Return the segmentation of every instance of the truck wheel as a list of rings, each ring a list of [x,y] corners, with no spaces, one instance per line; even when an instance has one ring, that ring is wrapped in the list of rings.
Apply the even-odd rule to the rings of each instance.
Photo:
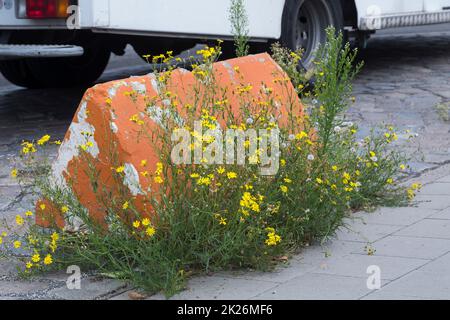
[[[315,53],[319,46],[326,41],[326,28],[333,25],[337,31],[342,31],[344,22],[343,11],[340,0],[287,0],[285,6],[283,16],[281,41],[282,45],[294,50],[303,49],[304,51],[301,63],[305,69],[310,69],[313,61],[315,57]]]
[[[15,85],[32,89],[39,88],[56,88],[82,86],[91,84],[101,76],[108,63],[110,56],[110,50],[96,49],[94,53],[87,50],[84,55],[80,57],[68,58],[28,59],[5,61],[0,61],[0,71],[6,79]]]
[[[25,60],[10,60],[8,61],[0,61],[0,73],[10,82],[16,85],[21,87],[32,88],[39,88],[39,81],[34,78],[26,64]]]

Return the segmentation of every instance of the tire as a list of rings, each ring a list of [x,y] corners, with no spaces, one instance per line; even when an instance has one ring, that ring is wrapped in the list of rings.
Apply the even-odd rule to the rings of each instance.
[[[301,63],[301,66],[306,69],[310,69],[316,56],[315,53],[319,46],[326,41],[326,28],[333,25],[338,33],[343,30],[344,22],[343,10],[340,0],[287,0],[285,6],[282,22],[282,32],[280,41],[282,45],[294,50],[303,49],[304,51]]]
[[[39,88],[39,81],[34,78],[26,64],[25,60],[11,60],[9,61],[0,61],[0,73],[11,83],[21,87],[32,88]]]
[[[99,78],[108,64],[111,52],[106,46],[93,35],[89,34],[60,39],[60,35],[56,33],[16,32],[9,38],[9,43],[22,44],[33,42],[33,44],[51,44],[68,43],[83,46],[85,51],[83,56],[66,58],[24,59],[16,60],[0,61],[0,71],[8,81],[16,85],[28,88],[55,88],[85,86],[89,85]]]

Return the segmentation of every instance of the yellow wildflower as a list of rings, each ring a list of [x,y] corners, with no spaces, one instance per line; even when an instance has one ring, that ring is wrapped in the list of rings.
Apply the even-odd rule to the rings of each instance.
[[[13,246],[15,246],[13,247],[17,249],[21,248],[22,244],[21,241],[14,241]]]
[[[146,227],[150,225],[151,221],[150,223],[150,219],[146,218],[145,217],[142,221],[142,225]]]
[[[51,255],[49,253],[44,259],[44,263],[45,265],[49,265],[53,263],[53,260]]]
[[[157,163],[157,168],[155,172],[155,174],[160,175],[163,173],[163,164],[160,162]]]
[[[228,172],[227,175],[228,179],[235,179],[237,178],[237,174],[234,172]]]
[[[10,174],[12,178],[17,178],[18,174],[18,170],[17,169],[13,169]]]
[[[140,173],[143,177],[147,177],[149,174],[149,172],[148,171],[144,171]]]
[[[38,263],[41,259],[40,255],[37,253],[33,255],[31,259],[34,263]]]
[[[50,139],[51,138],[50,135],[45,135],[40,139],[38,140],[37,144],[41,146],[47,143]]]
[[[148,227],[146,230],[146,235],[150,237],[154,236],[154,235],[156,232],[156,230],[152,227]]]
[[[423,186],[419,183],[414,183],[411,185],[411,189],[415,191],[420,190],[422,187]]]
[[[33,143],[27,142],[26,141],[22,143],[22,152],[25,156],[26,155],[30,153],[35,153],[37,151]]]
[[[158,176],[154,178],[154,182],[158,184],[162,184],[164,181],[162,177]]]
[[[139,221],[134,221],[133,223],[133,227],[137,229],[138,228],[141,226],[141,222]]]
[[[125,167],[123,166],[119,166],[121,167],[118,167],[115,169],[116,173],[123,173],[125,171]]]
[[[297,134],[295,138],[297,139],[295,140],[301,140],[308,137],[308,134],[305,132],[304,131],[300,132],[299,134]]]
[[[24,220],[22,216],[18,215],[17,215],[15,219],[17,225],[22,226],[24,224]]]
[[[197,184],[200,185],[204,185],[208,186],[211,185],[211,179],[208,177],[202,177],[197,180]]]
[[[55,231],[51,236],[51,240],[57,242],[55,241],[59,240],[59,236]]]
[[[276,234],[275,230],[272,228],[267,228],[266,230],[268,233],[265,243],[268,246],[274,246],[278,245],[281,241],[281,237],[280,236]]]

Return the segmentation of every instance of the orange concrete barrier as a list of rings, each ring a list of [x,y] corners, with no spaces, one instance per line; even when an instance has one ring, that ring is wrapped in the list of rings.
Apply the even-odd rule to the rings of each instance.
[[[124,204],[98,198],[99,191],[114,195],[120,193],[124,185],[130,197],[134,199],[141,211],[152,215],[152,207],[144,195],[150,187],[154,192],[159,186],[154,180],[144,177],[141,173],[158,171],[159,156],[157,150],[160,143],[157,138],[161,134],[171,134],[164,131],[163,114],[167,108],[175,108],[180,118],[186,117],[187,104],[195,104],[192,100],[192,92],[198,80],[193,73],[182,69],[177,69],[170,73],[167,89],[176,102],[171,104],[167,101],[158,102],[159,90],[155,74],[109,82],[95,86],[87,91],[82,100],[59,151],[58,157],[53,166],[53,179],[57,185],[71,188],[81,204],[87,208],[91,216],[102,224],[109,208],[120,210]],[[222,89],[214,99],[227,102],[234,115],[242,120],[241,107],[237,92],[246,89],[247,93],[257,107],[259,101],[267,100],[268,95],[276,102],[278,123],[285,124],[291,119],[301,120],[303,108],[292,84],[287,80],[287,76],[268,54],[261,54],[215,63],[213,68],[216,81]],[[55,218],[54,207],[49,214],[38,208],[38,223],[47,227],[49,218]],[[217,120],[224,125],[227,116]],[[141,133],[143,126],[146,131],[145,138]],[[94,186],[91,182],[93,178],[98,182]],[[56,223],[61,226],[61,218]]]

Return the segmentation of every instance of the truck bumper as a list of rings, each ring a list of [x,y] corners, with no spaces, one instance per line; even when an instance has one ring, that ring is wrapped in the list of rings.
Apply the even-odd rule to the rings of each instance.
[[[0,44],[0,60],[8,60],[26,58],[44,58],[67,57],[83,56],[84,50],[82,47],[73,45],[24,45],[4,44]]]

